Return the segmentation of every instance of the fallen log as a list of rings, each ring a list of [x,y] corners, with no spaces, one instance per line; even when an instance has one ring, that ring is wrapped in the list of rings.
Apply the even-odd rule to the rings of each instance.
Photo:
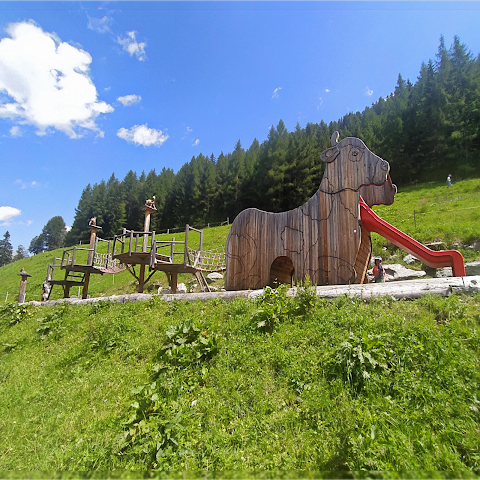
[[[480,292],[480,275],[479,276],[435,278],[386,283],[353,285],[325,286],[316,287],[316,295],[321,298],[331,299],[346,295],[359,298],[368,299],[385,296],[389,296],[399,299],[416,299],[428,294],[446,296],[453,294],[474,294]],[[148,301],[155,297],[168,302],[177,300],[192,301],[196,300],[205,301],[219,298],[227,301],[232,300],[239,296],[252,299],[262,294],[264,290],[255,290],[228,291],[178,294],[166,294],[162,295],[142,294],[119,295],[110,297],[100,297],[87,299],[67,298],[42,302],[33,301],[27,303],[36,306],[46,306],[67,303],[75,305],[90,304],[105,301],[120,303]],[[287,291],[287,296],[295,296],[298,290],[296,286]]]

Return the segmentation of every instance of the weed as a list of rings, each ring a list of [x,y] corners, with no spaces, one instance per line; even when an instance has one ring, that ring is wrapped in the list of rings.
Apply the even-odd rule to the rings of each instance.
[[[7,320],[10,327],[24,320],[28,317],[31,317],[32,315],[31,307],[29,305],[21,304],[17,304],[11,303],[0,307],[0,318]]]
[[[353,391],[357,393],[364,388],[366,382],[372,380],[373,372],[377,372],[388,369],[389,358],[393,352],[385,343],[385,336],[363,333],[361,337],[357,336],[350,332],[348,340],[341,343],[336,350],[335,361],[335,369],[351,387]]]
[[[190,421],[195,415],[192,405],[183,405],[179,398],[183,389],[193,392],[199,385],[204,384],[208,375],[208,364],[218,351],[216,336],[194,324],[192,320],[188,319],[178,325],[170,325],[166,332],[167,339],[161,348],[159,354],[159,363],[154,365],[151,377],[151,383],[132,389],[136,399],[131,405],[132,411],[129,417],[124,423],[126,430],[115,439],[115,449],[118,455],[123,455],[126,451],[135,457],[142,457],[147,467],[160,470],[171,468],[176,461],[183,463],[184,456],[193,454],[198,422]],[[182,371],[185,375],[181,381],[173,375],[178,371]]]
[[[250,323],[251,327],[265,333],[272,333],[275,327],[289,316],[291,309],[291,299],[286,296],[286,292],[289,287],[283,284],[276,289],[269,287],[270,286],[265,287],[263,294],[257,297],[256,301],[257,305],[257,309],[252,316]]]

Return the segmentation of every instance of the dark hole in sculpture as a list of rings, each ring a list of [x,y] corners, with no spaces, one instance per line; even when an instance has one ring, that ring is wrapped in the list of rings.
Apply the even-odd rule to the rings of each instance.
[[[275,259],[272,264],[270,270],[270,279],[269,286],[273,288],[277,288],[280,284],[285,284],[293,286],[294,266],[292,260],[288,257],[284,256],[280,256]]]

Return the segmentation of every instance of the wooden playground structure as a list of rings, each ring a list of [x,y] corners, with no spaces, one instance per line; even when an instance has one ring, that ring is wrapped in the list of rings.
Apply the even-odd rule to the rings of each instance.
[[[321,153],[320,159],[326,164],[323,178],[317,191],[304,205],[286,212],[272,213],[250,208],[241,212],[233,222],[225,247],[205,252],[203,248],[203,232],[186,224],[184,241],[157,239],[155,232],[149,230],[151,213],[156,211],[155,198],[146,201],[144,231],[125,230],[110,241],[97,239],[96,217],[90,220],[91,233],[89,248],[74,247],[64,250],[62,258],[49,265],[42,295],[43,300],[49,299],[52,285],[61,285],[64,290],[64,297],[68,297],[72,286],[83,287],[82,298],[87,298],[90,274],[118,273],[127,269],[138,282],[138,292],[142,293],[145,285],[157,271],[165,272],[172,293],[176,293],[178,274],[186,273],[195,275],[202,291],[211,291],[203,273],[226,270],[224,287],[228,290],[258,289],[283,283],[292,285],[309,277],[314,285],[336,285],[361,284],[367,282],[366,274],[372,253],[371,231],[377,233],[433,268],[451,266],[454,276],[466,276],[463,256],[456,250],[433,251],[381,219],[370,208],[375,205],[392,205],[397,190],[389,175],[390,164],[370,151],[362,140],[350,136],[338,142],[338,131],[331,136],[331,147]],[[199,236],[199,245],[196,249],[189,245],[191,233]],[[56,267],[66,272],[62,280],[53,278]],[[99,240],[107,243],[107,253],[98,253]]]
[[[143,293],[145,285],[156,272],[162,271],[166,274],[172,293],[176,293],[178,273],[187,273],[195,275],[202,291],[211,291],[203,272],[216,272],[225,270],[225,254],[223,248],[203,252],[203,231],[186,224],[185,241],[157,239],[154,231],[149,232],[151,212],[156,211],[154,200],[147,200],[145,206],[145,219],[143,231],[128,230],[124,228],[122,234],[114,236],[113,240],[104,240],[97,237],[95,232],[102,227],[97,226],[95,217],[91,219],[89,225],[91,229],[90,243],[88,248],[76,247],[64,250],[61,258],[54,258],[53,263],[48,266],[42,297],[44,301],[50,298],[52,288],[56,285],[63,286],[64,298],[68,298],[72,287],[82,287],[82,298],[88,298],[90,274],[119,273],[127,269],[138,282],[137,291]],[[194,249],[189,244],[189,232],[198,232],[200,239],[198,248]],[[99,242],[106,242],[107,253],[98,253]],[[59,269],[65,272],[63,279],[55,279],[55,272]],[[148,276],[146,277],[146,267],[148,266]]]
[[[283,283],[292,285],[309,277],[314,285],[360,284],[366,282],[366,274],[372,251],[371,232],[376,232],[399,247],[415,256],[431,267],[452,266],[454,276],[465,276],[463,257],[457,250],[434,252],[378,217],[369,207],[381,204],[389,205],[393,203],[396,191],[389,174],[390,166],[387,162],[370,151],[362,140],[350,136],[338,142],[339,132],[334,132],[331,138],[331,147],[321,153],[321,160],[326,164],[323,178],[315,195],[303,205],[287,212],[271,213],[252,208],[242,211],[233,222],[226,243],[226,265],[225,286],[227,290],[258,289]]]

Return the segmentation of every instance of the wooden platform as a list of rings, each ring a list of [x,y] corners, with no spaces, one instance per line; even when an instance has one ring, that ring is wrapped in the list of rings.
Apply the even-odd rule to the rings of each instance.
[[[104,272],[93,266],[77,264],[73,264],[75,265],[65,265],[61,267],[61,268],[67,272],[77,272],[82,273],[99,274],[103,275],[105,273]]]

